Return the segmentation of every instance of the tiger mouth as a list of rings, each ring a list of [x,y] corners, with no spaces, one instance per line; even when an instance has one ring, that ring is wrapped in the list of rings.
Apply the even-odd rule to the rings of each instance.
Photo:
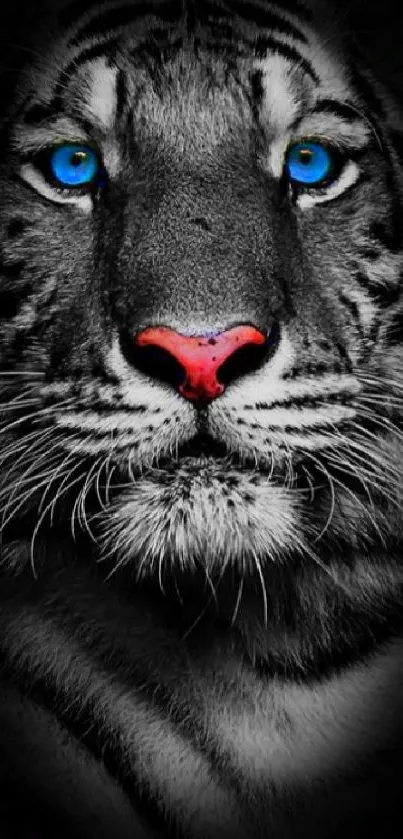
[[[184,473],[198,475],[214,473],[220,473],[225,480],[225,473],[243,473],[253,480],[253,475],[270,481],[270,483],[283,485],[288,468],[287,463],[277,458],[274,465],[269,458],[254,457],[246,452],[241,454],[235,451],[230,451],[224,442],[216,440],[207,433],[199,432],[179,446],[175,455],[160,457],[154,466],[168,475],[174,475],[183,470]],[[311,496],[314,491],[316,498],[319,491],[329,489],[327,475],[332,474],[344,488],[358,496],[365,494],[366,488],[362,480],[356,475],[326,463],[326,456],[324,460],[325,468],[321,468],[319,456],[315,466],[310,458],[305,458],[302,452],[294,452],[293,463],[293,487],[306,492]]]
[[[180,466],[195,470],[217,466],[250,472],[264,472],[268,475],[272,470],[269,462],[265,466],[257,463],[257,459],[246,453],[242,454],[229,450],[224,442],[216,440],[207,433],[198,432],[186,442],[180,445],[174,455],[158,458],[157,468],[167,471],[177,471]]]
[[[203,457],[207,458],[222,459],[230,455],[226,446],[223,442],[217,441],[208,434],[199,432],[189,440],[178,447],[177,460],[179,461],[185,458],[193,458],[198,459]]]

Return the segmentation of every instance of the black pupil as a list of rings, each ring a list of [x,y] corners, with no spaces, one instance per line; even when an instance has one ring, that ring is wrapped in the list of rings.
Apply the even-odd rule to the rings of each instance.
[[[308,165],[311,163],[312,153],[308,150],[301,150],[300,153],[300,162],[304,165]]]
[[[73,166],[78,166],[84,161],[86,156],[85,152],[83,152],[77,151],[72,154],[71,162]]]

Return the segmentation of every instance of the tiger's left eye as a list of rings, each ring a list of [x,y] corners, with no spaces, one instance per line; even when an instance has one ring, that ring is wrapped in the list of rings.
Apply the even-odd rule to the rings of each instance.
[[[47,154],[46,166],[48,178],[57,186],[65,188],[92,187],[101,185],[102,175],[102,167],[96,152],[88,146],[71,143],[66,143],[50,150]]]
[[[286,175],[291,183],[296,186],[317,187],[324,185],[334,175],[335,159],[331,151],[325,146],[315,142],[306,141],[295,144],[289,147],[286,157],[285,168]]]

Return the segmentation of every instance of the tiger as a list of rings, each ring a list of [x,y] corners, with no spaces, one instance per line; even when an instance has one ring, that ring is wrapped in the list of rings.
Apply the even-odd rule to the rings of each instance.
[[[1,528],[0,597],[0,832],[2,839],[279,839],[400,836],[403,699],[403,460],[403,123],[399,97],[374,66],[334,4],[312,0],[61,0],[33,8],[14,61],[3,58],[0,136],[0,500]]]

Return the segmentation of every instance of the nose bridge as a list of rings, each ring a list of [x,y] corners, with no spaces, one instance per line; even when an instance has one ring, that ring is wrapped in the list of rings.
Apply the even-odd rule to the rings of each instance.
[[[148,217],[147,228],[140,246],[141,250],[134,271],[137,276],[147,276],[150,296],[159,301],[159,322],[167,322],[167,317],[173,313],[182,317],[183,324],[191,322],[194,312],[204,312],[206,326],[238,321],[243,311],[243,320],[254,321],[267,305],[269,313],[271,288],[267,281],[270,276],[274,257],[274,239],[270,227],[270,213],[261,184],[255,184],[250,175],[234,183],[234,174],[227,176],[208,172],[201,173],[171,180],[153,213]],[[146,312],[144,321],[155,322],[155,312]]]
[[[264,215],[264,196],[249,163],[248,169],[241,171],[233,164],[224,166],[221,170],[215,163],[215,167],[203,166],[200,171],[189,170],[185,172],[178,170],[170,180],[159,207],[158,220],[165,226],[171,221],[173,227],[186,228],[187,235],[191,237],[194,230],[202,230],[206,233],[215,233],[221,237],[230,230],[241,232],[245,227],[258,226]]]
[[[149,234],[154,240],[166,259],[178,266],[188,263],[187,268],[193,261],[195,270],[199,268],[199,274],[204,275],[209,264],[219,266],[221,260],[231,257],[231,244],[233,256],[242,245],[242,230],[239,205],[233,192],[232,184],[212,180],[208,177],[200,175],[194,178],[182,178],[178,173],[178,182],[171,185],[162,197],[158,210],[152,218]]]

